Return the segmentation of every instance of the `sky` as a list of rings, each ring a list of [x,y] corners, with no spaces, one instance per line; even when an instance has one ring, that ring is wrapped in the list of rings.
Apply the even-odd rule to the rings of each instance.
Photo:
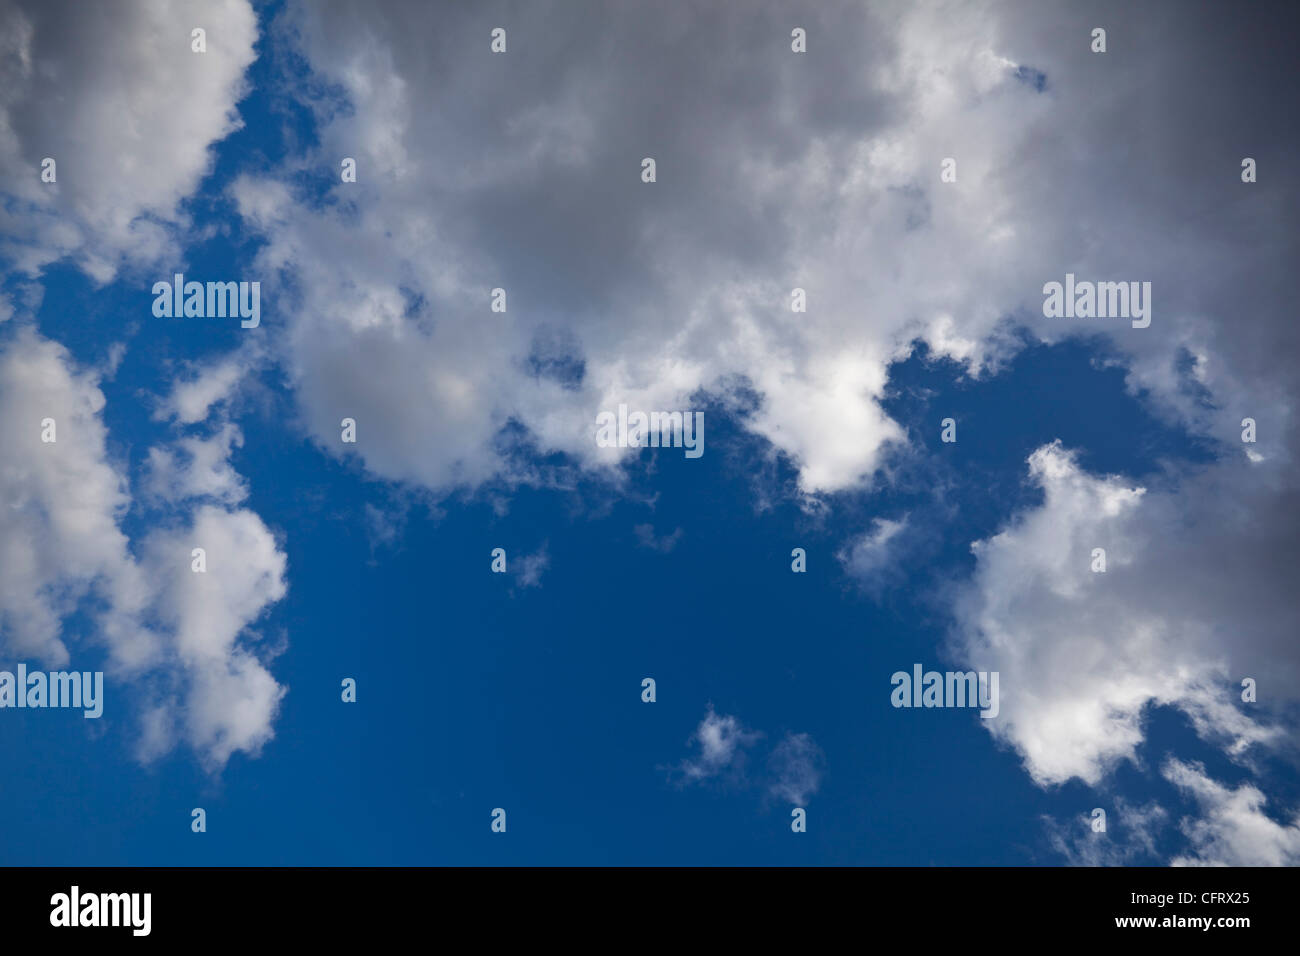
[[[1294,272],[1298,191],[1293,9],[1288,4],[846,3],[299,3],[0,0],[0,704],[5,672],[103,672],[102,711],[0,706],[4,865],[1294,865],[1300,862],[1300,654],[1293,572],[1300,549]],[[926,671],[996,675],[996,706],[899,706],[898,681]],[[702,415],[696,450],[606,440],[600,422],[620,410]],[[245,313],[176,315],[161,306],[173,277],[243,285]],[[1059,315],[1048,306],[1050,283],[1135,283],[1127,312]]]

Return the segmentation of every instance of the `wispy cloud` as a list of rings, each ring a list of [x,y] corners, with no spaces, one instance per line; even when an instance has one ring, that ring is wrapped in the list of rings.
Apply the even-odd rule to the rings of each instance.
[[[707,713],[687,743],[696,753],[685,760],[678,767],[686,782],[697,782],[717,778],[724,775],[741,776],[744,772],[748,749],[761,739],[762,734],[748,729],[735,716],[717,714],[710,703]]]
[[[1279,824],[1265,813],[1267,802],[1265,795],[1253,784],[1244,782],[1234,789],[1212,780],[1199,763],[1182,761],[1171,758],[1162,767],[1163,776],[1194,799],[1201,813],[1200,817],[1180,821],[1180,829],[1190,842],[1190,849],[1170,862],[1176,866],[1300,866],[1300,814],[1295,814],[1289,822]]]
[[[683,536],[683,530],[679,527],[669,534],[657,538],[652,524],[637,524],[633,529],[640,546],[666,554],[672,551]]]
[[[723,788],[743,789],[758,786],[767,798],[799,804],[806,802],[819,789],[824,765],[824,754],[808,733],[787,733],[768,754],[763,770],[756,779],[750,776],[751,753],[768,735],[748,727],[734,715],[718,714],[711,703],[705,715],[687,742],[693,753],[672,769],[669,776],[682,786],[707,783]]]
[[[825,757],[821,749],[808,733],[788,733],[773,750],[768,759],[769,780],[767,789],[770,795],[778,800],[800,805],[804,804],[820,787]]]
[[[536,552],[518,557],[512,562],[511,567],[521,588],[540,587],[542,575],[550,567],[550,557],[547,543],[545,541]]]

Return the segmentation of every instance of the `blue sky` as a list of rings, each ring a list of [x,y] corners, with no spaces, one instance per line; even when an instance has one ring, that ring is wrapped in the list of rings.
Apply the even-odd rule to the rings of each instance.
[[[106,671],[106,711],[0,710],[1,814],[13,822],[0,858],[7,865],[687,864],[974,865],[1293,863],[1300,859],[1300,781],[1294,765],[1294,610],[1284,578],[1295,544],[1293,332],[1283,276],[1295,229],[1269,211],[1295,195],[1279,155],[1293,137],[1263,105],[1233,113],[1159,72],[1214,47],[1215,14],[1190,15],[1140,55],[1174,7],[1106,8],[1112,60],[1088,51],[1089,26],[1064,8],[991,5],[984,20],[952,20],[938,4],[892,19],[883,8],[764,10],[718,39],[727,17],[714,9],[525,12],[520,9],[229,3],[208,13],[209,53],[189,50],[190,14],[140,3],[119,27],[17,3],[2,22],[68,102],[111,117],[114,84],[130,87],[139,138],[72,118],[31,119],[41,93],[12,53],[1,157],[25,180],[4,190],[0,408],[12,457],[0,487],[11,508],[0,611],[0,665]],[[1155,321],[1044,319],[1040,286],[1065,275],[1156,280]],[[972,709],[891,707],[891,674],[913,667],[1002,672],[1003,714],[987,722]],[[596,448],[594,414],[623,400],[635,408],[704,410],[706,450]],[[180,271],[197,280],[261,280],[261,323],[154,317],[152,283]],[[1248,103],[1279,69],[1263,23],[1230,51],[1222,73]],[[248,550],[210,548],[217,598],[186,576],[200,528]],[[119,70],[84,54],[91,39],[163,46]],[[57,464],[46,465],[32,411],[64,401]],[[1240,182],[1239,156],[1276,157],[1261,183]],[[40,157],[59,154],[59,191],[39,192]],[[807,61],[787,50],[790,24],[810,27]],[[1245,414],[1260,420],[1259,456],[1237,436]],[[494,61],[487,31],[504,22],[512,46]],[[1200,95],[1215,135],[1203,137],[1187,101]],[[488,312],[487,289],[509,289],[509,315]],[[659,157],[659,181],[637,181],[642,154]],[[946,193],[939,160],[955,153],[961,173]],[[343,155],[359,157],[357,184],[337,181]],[[793,285],[809,288],[808,314],[789,313]],[[1087,570],[1093,546],[1109,549],[1106,576]],[[358,420],[356,447],[338,441],[343,415]],[[1261,679],[1258,703],[1239,699],[1245,676]],[[794,805],[808,809],[807,833],[791,833]],[[207,833],[190,831],[193,807],[207,810]],[[807,573],[791,572],[791,549],[806,549]],[[175,94],[193,111],[178,134]],[[211,470],[182,467],[197,448]]]

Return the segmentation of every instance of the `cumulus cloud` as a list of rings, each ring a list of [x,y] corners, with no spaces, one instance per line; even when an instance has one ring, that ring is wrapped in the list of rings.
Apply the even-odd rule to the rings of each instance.
[[[119,346],[102,374],[76,368],[63,347],[21,328],[0,349],[0,441],[16,452],[0,473],[4,512],[0,633],[8,652],[63,667],[72,657],[62,623],[76,609],[91,608],[114,678],[140,690],[135,704],[143,711],[141,756],[153,758],[183,740],[211,766],[221,766],[235,750],[253,752],[268,739],[282,689],[240,639],[261,612],[283,594],[284,559],[264,525],[250,511],[232,510],[248,492],[228,458],[243,439],[233,424],[148,449],[143,493],[163,526],[132,544],[120,528],[133,503],[123,463],[111,459],[101,415],[105,400],[99,386],[122,358]],[[251,6],[243,0],[220,0],[195,17],[191,5],[167,0],[145,0],[111,9],[67,3],[0,2],[0,159],[7,171],[0,222],[0,254],[15,274],[33,277],[51,263],[68,257],[97,282],[108,282],[121,270],[179,264],[180,236],[190,224],[181,206],[211,167],[210,146],[241,126],[234,106],[243,93],[258,28]],[[232,391],[250,363],[242,353],[176,386],[162,414],[184,424],[201,422]],[[205,575],[191,575],[188,558],[196,536],[208,538],[225,557]],[[41,443],[39,424],[46,416],[56,422],[57,442]],[[191,52],[190,29],[206,29],[207,53]],[[47,156],[56,162],[56,182],[41,181],[41,163]],[[214,604],[203,586],[221,593]]]
[[[346,147],[369,175],[337,189],[338,207],[315,208],[275,181],[244,179],[232,190],[244,216],[271,240],[262,257],[268,271],[291,268],[304,299],[295,310],[288,357],[309,424],[323,444],[341,408],[356,409],[372,422],[371,440],[358,450],[368,467],[384,475],[443,488],[516,472],[497,436],[508,421],[521,423],[541,450],[560,450],[593,469],[617,463],[625,452],[595,447],[596,412],[608,407],[684,408],[699,388],[722,389],[739,375],[765,396],[747,422],[797,461],[805,490],[837,490],[867,479],[884,444],[904,437],[878,406],[889,360],[899,354],[918,309],[892,299],[902,289],[929,289],[931,282],[892,282],[876,296],[875,320],[859,322],[835,266],[879,262],[882,275],[912,260],[894,237],[866,249],[846,241],[846,233],[884,236],[910,199],[875,209],[881,187],[861,165],[869,142],[884,134],[895,105],[857,65],[865,51],[890,58],[879,24],[859,9],[822,35],[827,68],[860,84],[846,92],[865,128],[852,138],[847,116],[805,115],[822,85],[774,47],[762,58],[726,28],[722,11],[700,4],[666,19],[661,8],[634,4],[613,18],[599,8],[552,10],[545,30],[535,13],[514,12],[515,36],[530,38],[507,57],[511,78],[492,77],[497,65],[449,41],[436,73],[408,27],[435,13],[415,5],[378,20],[362,7],[296,8],[292,16],[313,67],[337,85],[354,109],[323,103],[320,160]],[[565,342],[568,376],[518,374],[539,348],[551,352]],[[678,113],[661,109],[663,85],[698,84],[710,95],[680,96]],[[662,173],[653,188],[639,183],[639,160],[654,145]],[[790,318],[790,290],[796,283],[812,288],[809,314]],[[755,12],[774,37],[786,36],[785,13],[772,6]],[[436,90],[443,109],[411,109],[410,89]],[[461,11],[437,11],[456,23],[430,35],[448,38],[474,22]],[[488,312],[488,290],[499,285],[510,295],[507,314]],[[468,112],[456,91],[471,84],[484,102]],[[697,132],[705,127],[724,148],[699,151]],[[558,38],[594,52],[592,56],[559,55]],[[830,213],[828,228],[810,231],[801,220]],[[708,57],[685,54],[683,44],[708,44]],[[403,437],[415,432],[436,439],[416,444]],[[376,363],[388,370],[381,378],[363,372]],[[480,109],[502,122],[483,125]]]
[[[973,545],[978,566],[958,610],[960,659],[1001,674],[1001,714],[985,726],[1019,750],[1032,777],[1046,785],[1077,777],[1094,785],[1119,759],[1133,759],[1143,736],[1144,711],[1153,704],[1182,708],[1201,734],[1235,756],[1245,756],[1251,745],[1277,740],[1281,732],[1263,710],[1250,717],[1240,707],[1240,678],[1255,673],[1294,673],[1295,661],[1277,635],[1291,632],[1296,612],[1269,598],[1282,579],[1266,568],[1278,552],[1270,546],[1271,518],[1241,508],[1240,493],[1266,493],[1256,488],[1224,489],[1225,476],[1212,470],[1174,491],[1153,492],[1116,478],[1089,475],[1059,443],[1041,447],[1029,459],[1029,477],[1043,490],[1043,504],[1016,517],[1003,532]],[[1093,572],[1095,548],[1105,549],[1106,572]],[[1194,521],[1184,509],[1195,501]]]
[[[146,585],[132,569],[127,540],[117,523],[131,502],[125,480],[108,457],[106,431],[100,418],[105,402],[95,374],[72,369],[66,349],[23,328],[0,351],[0,446],[7,450],[0,468],[3,506],[0,510],[0,567],[0,628],[12,653],[41,659],[56,667],[69,663],[69,652],[61,636],[61,620],[89,595],[139,594]],[[53,442],[42,441],[46,419],[51,421]]]
[[[237,751],[254,753],[272,736],[274,719],[284,691],[255,653],[255,623],[286,591],[286,560],[273,535],[256,514],[235,507],[247,492],[243,481],[231,468],[227,456],[239,440],[239,431],[227,423],[208,439],[182,438],[174,448],[151,448],[148,483],[157,502],[152,531],[131,543],[121,526],[133,503],[121,464],[111,458],[102,417],[105,403],[97,372],[78,369],[64,348],[23,326],[0,347],[0,444],[10,450],[0,471],[0,567],[0,641],[8,654],[40,660],[49,667],[80,666],[91,647],[68,644],[63,624],[74,611],[85,610],[96,624],[91,639],[106,653],[111,686],[134,688],[135,701],[110,691],[122,706],[141,711],[140,757],[154,759],[180,741],[192,747],[207,766],[218,769]],[[194,573],[191,554],[196,547],[206,552],[206,572]]]
[[[738,381],[760,395],[744,423],[797,465],[800,489],[816,494],[864,486],[902,431],[879,406],[891,363],[919,340],[978,375],[995,368],[1013,341],[999,331],[1012,318],[1049,342],[1078,332],[1111,336],[1139,386],[1166,412],[1221,431],[1229,417],[1187,397],[1177,374],[1183,354],[1215,356],[1200,372],[1215,393],[1237,388],[1257,408],[1289,391],[1278,378],[1269,335],[1295,336],[1283,322],[1285,297],[1267,269],[1285,260],[1289,233],[1228,174],[1214,182],[1184,159],[1204,150],[1205,124],[1168,113],[1167,98],[1221,97],[1203,72],[1177,69],[1166,50],[1202,50],[1214,13],[1179,14],[1176,41],[1100,68],[1085,44],[1060,41],[1065,11],[1057,5],[924,3],[896,14],[860,5],[819,5],[798,10],[811,38],[808,55],[790,54],[788,4],[753,5],[741,31],[718,6],[690,3],[667,15],[659,4],[573,5],[543,12],[492,6],[452,10],[395,2],[292,6],[287,14],[308,63],[338,96],[317,97],[321,149],[276,177],[242,179],[232,191],[246,220],[270,239],[261,262],[298,280],[286,355],[310,429],[325,446],[344,408],[367,417],[370,439],[356,450],[374,472],[443,489],[521,473],[499,436],[508,423],[522,424],[539,450],[564,452],[591,469],[617,464],[626,451],[594,447],[594,415],[607,407],[684,408],[700,388],[724,394]],[[1042,285],[1066,273],[1151,279],[1159,296],[1154,328],[1041,317]],[[1211,267],[1226,238],[1245,244],[1261,322],[1244,331],[1215,319],[1237,313],[1242,278]],[[307,202],[287,185],[295,171],[335,165],[342,154],[358,158],[358,183],[336,183],[328,206]],[[1166,190],[1154,192],[1139,150],[1100,151],[1084,130],[1131,136],[1158,155]],[[511,52],[497,58],[462,40],[496,17],[511,22]],[[1213,230],[1178,229],[1190,200],[1226,211]],[[958,181],[940,183],[939,161],[957,153]],[[640,183],[640,157],[655,155],[659,181]],[[489,289],[507,289],[509,312],[489,312]],[[792,288],[808,292],[807,313],[790,312]],[[1243,201],[1263,216],[1248,222],[1235,211]]]
[[[50,262],[69,256],[97,282],[108,282],[122,265],[155,263],[177,256],[176,230],[187,224],[179,203],[193,192],[210,165],[209,147],[241,125],[234,106],[244,91],[244,73],[255,57],[256,17],[246,0],[218,0],[199,9],[181,0],[152,0],[109,6],[63,2],[3,0],[0,9],[0,164],[8,171],[2,189],[6,202],[0,216],[0,256],[11,261],[17,271],[34,275]],[[207,53],[191,52],[190,29],[197,25],[207,29]],[[56,160],[56,183],[41,182],[41,163],[46,157]]]
[[[168,634],[175,663],[172,677],[179,686],[176,702],[159,705],[173,709],[181,737],[213,765],[222,766],[235,751],[257,752],[272,735],[272,725],[285,690],[240,640],[246,628],[286,594],[286,560],[275,539],[257,515],[247,510],[230,511],[210,504],[200,505],[184,527],[152,534],[144,542],[142,563],[155,587],[153,606],[162,628]],[[190,557],[194,547],[204,548],[207,571],[194,574]],[[158,750],[156,739],[144,740],[140,754],[151,758]]]

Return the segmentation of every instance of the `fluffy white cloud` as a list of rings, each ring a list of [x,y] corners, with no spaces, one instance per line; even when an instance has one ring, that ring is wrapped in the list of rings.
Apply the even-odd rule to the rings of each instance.
[[[229,399],[250,369],[257,364],[256,349],[244,348],[213,362],[198,368],[190,375],[175,382],[170,393],[159,404],[154,417],[160,420],[172,419],[181,424],[191,424],[204,420],[214,408]]]
[[[247,497],[248,491],[245,481],[235,470],[229,460],[233,448],[243,445],[242,432],[235,426],[227,422],[208,438],[189,436],[178,439],[173,447],[157,446],[149,449],[149,473],[144,488],[144,493],[169,502],[182,501],[189,498],[211,498],[228,505],[235,505]]]
[[[1088,475],[1069,452],[1054,444],[1039,449],[1029,459],[1030,478],[1043,489],[1043,503],[1018,516],[1004,531],[973,546],[978,565],[959,611],[958,656],[972,666],[1001,672],[1001,715],[984,724],[1019,750],[1031,775],[1042,784],[1062,782],[1074,776],[1095,784],[1117,759],[1132,758],[1144,735],[1142,721],[1148,704],[1181,707],[1202,735],[1242,758],[1253,744],[1275,740],[1280,733],[1262,704],[1252,717],[1242,709],[1240,679],[1267,674],[1275,702],[1293,695],[1294,656],[1277,635],[1295,633],[1296,612],[1271,598],[1285,575],[1272,569],[1277,553],[1270,545],[1269,478],[1238,459],[1222,467],[1236,469],[1231,477],[1214,468],[1170,491],[1136,488],[1117,478]],[[1105,548],[1106,572],[1093,572],[1095,548]]]
[[[286,593],[286,560],[273,536],[255,513],[246,510],[230,511],[211,505],[201,505],[184,528],[153,533],[144,543],[142,563],[155,587],[153,607],[165,632],[169,634],[179,700],[160,706],[171,708],[183,738],[211,764],[220,767],[234,751],[256,752],[272,735],[272,724],[285,691],[252,653],[238,642],[244,631]],[[204,548],[207,571],[199,574],[190,570],[192,549]],[[141,755],[151,757],[159,750],[157,737],[144,740]]]
[[[124,591],[134,593],[137,603],[143,584],[133,572],[127,541],[117,523],[131,502],[124,479],[108,457],[105,430],[100,417],[105,402],[95,374],[71,369],[66,349],[24,328],[0,352],[0,446],[6,450],[0,465],[0,568],[0,627],[12,652],[62,666],[70,659],[61,634],[61,619],[75,610],[79,602],[96,591],[103,597]],[[54,442],[41,441],[46,419],[52,420]]]
[[[132,545],[120,527],[132,503],[123,463],[111,459],[100,413],[105,403],[96,373],[75,368],[64,348],[22,328],[0,348],[0,442],[14,451],[0,471],[0,497],[11,504],[0,517],[4,573],[0,582],[0,635],[8,652],[62,666],[70,660],[64,622],[74,610],[90,611],[115,681],[140,689],[133,706],[145,711],[143,754],[153,757],[183,739],[214,767],[238,750],[255,751],[268,737],[282,689],[238,638],[283,592],[283,557],[262,522],[250,512],[205,505],[190,515],[175,509],[196,498],[234,507],[247,491],[227,459],[242,438],[232,425],[149,450],[145,495],[162,510],[163,526]],[[174,0],[150,0],[113,7],[0,1],[0,163],[19,174],[6,178],[0,224],[0,254],[16,272],[35,276],[47,264],[68,256],[98,282],[107,282],[121,269],[179,263],[178,231],[189,225],[180,205],[210,169],[210,146],[241,125],[234,106],[243,93],[257,33],[255,13],[245,0],[223,0],[200,9]],[[199,422],[230,393],[248,366],[246,350],[176,387],[163,412],[183,424]],[[193,536],[207,537],[225,558],[205,576],[188,571]],[[57,162],[57,182],[41,182],[40,167],[45,156]],[[207,53],[191,52],[190,30],[206,30]],[[55,419],[58,441],[40,442],[40,421]]]
[[[7,172],[2,189],[8,201],[0,215],[0,254],[21,271],[34,273],[50,262],[69,255],[97,281],[108,281],[128,259],[142,265],[176,255],[173,227],[185,221],[177,205],[194,190],[210,165],[209,146],[240,126],[234,106],[244,90],[244,73],[252,61],[257,19],[246,0],[217,0],[200,8],[178,0],[148,0],[111,6],[70,2],[2,0],[0,10],[0,162]],[[201,26],[207,31],[207,53],[191,53],[190,30]],[[57,162],[57,182],[41,182],[41,162],[48,156]]]
[[[0,643],[10,655],[40,660],[50,667],[80,666],[71,653],[86,654],[86,646],[69,646],[63,624],[75,610],[87,611],[95,625],[88,640],[101,644],[108,658],[110,704],[143,712],[140,755],[152,759],[183,740],[211,767],[221,767],[235,751],[254,752],[272,736],[274,717],[284,691],[253,652],[252,625],[286,592],[285,556],[262,521],[249,510],[226,508],[244,498],[245,485],[226,460],[240,433],[227,424],[208,439],[181,438],[177,449],[151,448],[151,488],[167,505],[202,500],[192,512],[164,509],[155,528],[132,546],[120,526],[132,502],[121,465],[110,458],[102,415],[105,402],[96,372],[76,369],[66,350],[24,326],[0,346],[0,446],[9,449],[0,470],[0,567]],[[197,546],[206,550],[206,573],[193,573],[191,553]],[[42,442],[46,419],[53,419],[54,442]],[[130,685],[137,697],[118,693]]]

